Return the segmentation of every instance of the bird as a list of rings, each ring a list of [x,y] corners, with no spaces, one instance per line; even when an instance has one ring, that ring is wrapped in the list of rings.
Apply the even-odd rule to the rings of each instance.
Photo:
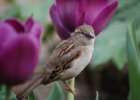
[[[46,66],[41,69],[37,74],[37,72],[33,74],[34,78],[33,81],[24,89],[19,92],[16,97],[17,97],[17,100],[21,100],[37,87],[40,85],[45,85],[55,81],[62,81],[65,85],[67,90],[71,92],[72,94],[76,95],[76,94],[75,90],[71,87],[69,83],[67,83],[67,80],[69,80],[79,75],[90,62],[93,54],[94,49],[95,37],[94,28],[93,30],[92,26],[84,24],[76,28],[74,32],[72,32],[71,37],[66,40],[62,40],[56,47],[53,51],[51,55],[46,63]]]

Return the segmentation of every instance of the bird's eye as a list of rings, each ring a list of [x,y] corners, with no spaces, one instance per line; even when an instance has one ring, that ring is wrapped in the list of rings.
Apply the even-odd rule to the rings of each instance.
[[[83,36],[85,34],[82,32],[80,32],[81,36]]]

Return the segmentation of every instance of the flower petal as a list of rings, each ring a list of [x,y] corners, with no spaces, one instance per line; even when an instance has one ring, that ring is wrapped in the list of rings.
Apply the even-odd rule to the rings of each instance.
[[[85,3],[84,0],[77,0],[76,4],[77,2],[76,7],[76,27],[80,26],[81,24],[82,26],[85,20],[85,5],[84,7]]]
[[[118,1],[114,1],[114,2],[110,4],[103,10],[102,11],[96,18],[92,25],[94,29],[96,35],[98,35],[99,32],[103,30],[103,29],[106,25],[115,12],[118,5]]]
[[[62,23],[62,22],[58,14],[58,10],[57,10],[55,5],[52,5],[50,11],[50,15],[53,22],[55,26],[59,36],[63,39],[66,39],[70,37],[70,32],[67,30],[66,29]]]
[[[0,68],[1,66],[0,75],[0,83],[13,84],[19,84],[23,82],[29,78],[29,77],[32,73],[38,61],[39,51],[39,45],[36,38],[31,37],[28,35],[24,34],[20,34],[18,37],[10,41],[5,48],[5,50],[3,54],[1,59],[0,60]]]
[[[24,24],[26,32],[29,32],[31,29],[34,23],[34,19],[33,21],[32,17],[29,17],[25,23],[25,26]]]
[[[0,47],[8,40],[16,36],[17,35],[15,31],[9,24],[2,22],[0,24]]]
[[[109,1],[110,0],[84,0],[85,3],[84,4],[86,13],[85,16],[86,14],[85,19],[85,23],[91,25],[100,12],[108,5]]]
[[[26,32],[31,32],[29,33],[34,34],[39,40],[42,30],[43,30],[41,24],[37,23],[39,22],[33,21],[35,20],[31,17],[25,22],[25,26]]]
[[[25,30],[23,25],[19,20],[12,18],[6,20],[3,22],[5,22],[12,26],[16,31],[17,32],[24,32]]]
[[[17,35],[15,31],[9,24],[2,22],[0,22],[0,58],[3,53],[4,52],[2,52],[5,45],[9,40],[17,36]]]
[[[78,5],[77,1],[79,0],[56,0],[56,6],[58,10],[58,12],[63,24],[68,30],[68,31],[73,32],[75,30],[76,26],[76,18],[77,14],[76,16],[77,12],[77,5],[78,7],[77,3]]]

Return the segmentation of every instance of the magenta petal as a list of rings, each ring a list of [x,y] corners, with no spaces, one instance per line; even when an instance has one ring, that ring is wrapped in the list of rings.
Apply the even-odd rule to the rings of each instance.
[[[76,2],[78,1],[76,0],[57,0],[57,2],[56,6],[58,10],[58,12],[63,24],[68,30],[68,31],[73,32],[75,30],[76,26],[76,18],[77,14],[76,16],[77,12],[77,6],[78,6]]]
[[[11,39],[15,37],[17,36],[15,35],[17,35],[15,31],[9,24],[2,22],[0,22],[0,59],[2,54],[3,54],[3,50],[6,43]]]
[[[85,5],[84,5],[86,10],[85,23],[91,25],[99,13],[106,7],[109,2],[108,1],[110,0],[83,0],[85,1]]]
[[[19,20],[12,18],[10,19],[8,19],[3,22],[5,22],[12,26],[16,31],[17,32],[24,32],[25,30],[23,25]]]
[[[85,2],[82,0],[77,0],[76,4],[77,2],[76,7],[76,12],[75,10],[76,14],[76,27],[77,27],[83,24],[85,20],[85,13],[86,15],[85,10],[86,12],[85,7]],[[74,31],[74,30],[73,29],[73,31]]]
[[[35,20],[31,17],[26,21],[25,26],[26,32],[28,32],[34,35],[39,39],[42,31],[43,30],[41,24],[37,23],[39,22],[33,21]]]
[[[17,35],[15,31],[9,24],[2,22],[0,24],[0,49],[6,42],[7,41],[16,36]]]
[[[77,26],[82,25],[84,21],[85,13],[84,11],[86,10],[84,9],[85,7],[81,5],[84,5],[84,1],[82,0],[56,0],[56,5],[57,11],[59,15],[62,22],[62,23],[69,32],[73,32]]]
[[[26,33],[27,31],[28,33],[31,29],[34,23],[34,19],[33,21],[32,17],[31,17],[26,20],[28,21],[26,21],[24,26],[25,26]]]
[[[63,39],[66,39],[70,37],[70,31],[69,33],[67,29],[66,31],[66,29],[62,23],[62,21],[61,21],[59,16],[55,5],[52,5],[50,11],[50,15],[53,22],[55,26],[59,36]]]
[[[0,59],[2,54],[3,54],[3,50],[6,43],[13,38],[17,36],[16,32],[15,31],[9,24],[2,22],[0,24]]]
[[[103,29],[109,20],[115,12],[118,4],[118,1],[110,0],[56,0],[56,2],[51,8],[50,14],[53,22],[56,28],[59,35],[63,40],[65,36],[65,35],[69,35],[66,33],[70,33],[69,34],[74,31],[77,27],[84,24],[91,25],[92,25],[97,35],[102,29]],[[111,4],[109,3],[112,2]],[[67,39],[66,37],[65,39]]]
[[[118,5],[118,1],[115,1],[109,5],[105,8],[104,7],[104,11],[103,9],[102,11],[97,17],[93,23],[92,25],[97,36],[99,32],[103,30],[103,29],[111,18],[115,12]]]
[[[36,22],[35,22],[30,31],[30,33],[34,35],[39,39],[40,39],[41,34],[43,30],[43,29],[40,23]]]
[[[39,50],[39,45],[36,38],[29,37],[29,36],[25,34],[21,34],[21,35],[14,39],[9,42],[5,48],[4,52],[1,58],[0,59],[0,68],[1,66],[0,75],[0,83],[13,84],[19,84],[25,81],[29,78],[33,71],[36,66],[37,62],[38,62]]]

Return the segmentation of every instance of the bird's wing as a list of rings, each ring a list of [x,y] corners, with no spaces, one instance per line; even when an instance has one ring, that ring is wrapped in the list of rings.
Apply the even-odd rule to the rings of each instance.
[[[61,73],[66,70],[72,67],[72,62],[80,56],[82,52],[78,47],[76,44],[71,41],[64,41],[60,43],[53,52],[48,63],[49,70],[50,69],[52,70],[50,75],[49,77],[46,81],[46,82],[44,80],[44,85],[45,83],[47,84],[49,82],[55,81],[55,80],[59,79],[60,75],[60,73]]]

